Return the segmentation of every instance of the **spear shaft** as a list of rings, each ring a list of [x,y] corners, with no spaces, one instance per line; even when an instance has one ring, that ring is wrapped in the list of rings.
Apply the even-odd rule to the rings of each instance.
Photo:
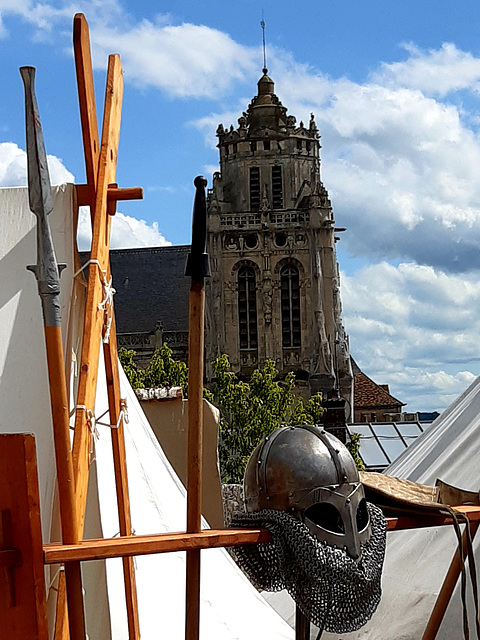
[[[209,256],[206,252],[207,218],[205,192],[207,181],[199,175],[194,182],[196,189],[193,212],[191,252],[188,256],[185,274],[191,277],[191,283],[189,301],[189,352],[188,361],[189,367],[188,390],[188,457],[187,480],[187,532],[192,533],[201,531],[202,494],[203,413],[204,338],[205,278],[210,276]],[[199,640],[200,609],[200,550],[189,550],[187,555],[186,621],[185,626],[185,640]]]
[[[53,208],[51,187],[43,136],[35,91],[35,67],[21,67],[20,72],[24,85],[29,205],[37,220],[37,265],[26,267],[35,274],[42,306],[45,336],[54,440],[63,543],[78,543],[80,539],[75,497],[75,485],[70,438],[69,410],[61,329],[60,274],[65,265],[57,265],[48,217]],[[85,627],[80,567],[72,564],[66,567],[70,630],[72,638],[85,638]]]

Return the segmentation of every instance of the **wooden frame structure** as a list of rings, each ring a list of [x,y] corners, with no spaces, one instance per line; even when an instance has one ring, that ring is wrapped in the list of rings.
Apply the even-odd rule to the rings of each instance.
[[[190,298],[190,391],[187,502],[187,532],[133,537],[131,524],[115,325],[113,310],[102,307],[106,282],[110,280],[109,249],[111,217],[115,212],[115,201],[142,198],[142,189],[119,189],[115,181],[123,88],[121,63],[118,55],[109,56],[101,141],[98,134],[88,27],[84,16],[78,13],[74,19],[74,49],[87,179],[87,184],[76,186],[79,205],[90,205],[92,224],[92,244],[88,273],[85,317],[72,452],[56,463],[65,471],[64,477],[73,477],[74,489],[72,498],[71,483],[59,481],[60,502],[74,500],[73,508],[61,511],[63,544],[42,544],[34,436],[25,434],[0,435],[0,627],[8,634],[9,640],[48,640],[44,566],[63,562],[66,571],[60,574],[56,611],[55,640],[86,640],[86,635],[80,563],[91,560],[121,557],[123,561],[129,640],[139,640],[140,634],[133,556],[185,550],[187,554],[186,640],[199,640],[200,549],[269,542],[269,532],[258,529],[201,530],[201,513],[203,342],[197,336],[203,336],[204,297],[203,285],[192,278]],[[108,314],[109,338],[103,346],[107,382],[110,423],[118,427],[111,430],[120,531],[120,536],[113,539],[82,540],[87,492],[91,431],[98,374],[98,360],[106,323]],[[461,569],[456,553],[423,640],[434,640]],[[390,530],[449,524],[451,520],[444,516],[390,518],[387,525]],[[462,507],[458,510],[467,515],[473,534],[480,524],[480,507]],[[309,627],[299,613],[297,617],[297,640],[305,640]]]

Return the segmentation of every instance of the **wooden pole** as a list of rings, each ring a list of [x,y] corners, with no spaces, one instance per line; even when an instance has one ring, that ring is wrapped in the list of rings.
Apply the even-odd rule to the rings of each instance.
[[[303,614],[298,605],[296,605],[295,628],[295,640],[309,640],[310,636],[310,622],[307,617]]]
[[[35,75],[35,67],[20,67],[20,73],[25,87],[25,112],[29,203],[30,209],[37,218],[37,265],[26,267],[35,273],[42,307],[44,325],[52,416],[62,533],[63,542],[74,543],[79,541],[79,531],[76,504],[72,456],[70,444],[69,413],[61,329],[60,294],[60,275],[62,266],[57,264],[48,218],[53,208],[51,187],[43,136],[34,85]],[[72,640],[85,639],[85,625],[83,605],[83,594],[80,567],[68,570],[66,575],[67,587],[70,591],[69,606],[69,618]]]
[[[206,242],[206,205],[205,194],[206,180],[200,176],[194,180],[196,191],[193,214],[192,235],[192,248],[187,260],[186,275],[191,277],[189,308],[189,359],[188,418],[187,506],[187,533],[195,533],[201,531],[202,498],[203,397],[204,357],[204,322],[205,300],[204,277],[209,275],[208,256],[205,252]],[[186,609],[185,636],[186,640],[198,640],[200,620],[200,549],[187,551],[186,579]]]
[[[111,430],[117,500],[120,532],[121,536],[132,536],[132,529],[127,472],[124,433],[124,418],[121,412],[121,403],[120,386],[118,366],[118,359],[115,324],[115,320],[112,316],[112,321],[109,342],[104,344],[104,357],[106,373],[110,420],[112,425],[119,425]],[[140,634],[134,561],[132,557],[126,557],[122,559],[124,574],[129,640],[139,640]]]
[[[92,214],[92,226],[96,227],[94,213],[99,185],[104,190],[103,180],[99,184],[99,161],[106,162],[101,152],[106,141],[104,137],[100,150],[98,133],[89,30],[84,14],[79,13],[74,17],[73,30],[73,46],[75,54],[75,62],[87,180],[87,184],[77,188],[79,203],[90,205]],[[107,382],[109,415],[111,424],[118,424],[118,428],[112,430],[112,442],[120,531],[121,535],[128,536],[132,534],[128,488],[123,421],[121,417],[121,404],[115,319],[112,307],[110,311],[112,320],[109,342],[104,345],[104,357]],[[140,632],[137,596],[133,558],[123,558],[129,640],[139,640]],[[110,182],[107,186],[107,213],[115,213],[115,201],[143,197],[142,189],[117,189]],[[106,280],[110,280],[110,265],[107,259],[106,272]],[[109,237],[105,237],[105,245],[109,246]],[[114,166],[111,170],[111,175],[115,175]],[[104,222],[107,227],[109,223],[108,218]]]
[[[437,636],[438,632],[459,577],[461,569],[461,563],[459,549],[457,549],[446,575],[432,612],[421,640],[434,640]],[[472,540],[479,528],[480,522],[469,522],[465,525],[470,527]],[[462,536],[462,545],[464,558],[467,556],[467,531],[465,530]]]

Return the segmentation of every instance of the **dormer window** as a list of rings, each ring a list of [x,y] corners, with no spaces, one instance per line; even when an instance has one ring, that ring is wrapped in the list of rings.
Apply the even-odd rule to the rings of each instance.
[[[263,141],[263,146],[264,150],[270,150],[271,146],[270,145],[270,140],[267,140]]]

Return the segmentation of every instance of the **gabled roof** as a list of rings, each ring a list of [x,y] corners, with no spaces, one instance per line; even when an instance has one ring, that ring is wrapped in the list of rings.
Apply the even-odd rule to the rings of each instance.
[[[406,403],[403,403],[394,397],[389,392],[388,385],[380,385],[376,383],[361,371],[352,357],[352,367],[354,375],[354,405],[355,409],[375,407],[380,407],[405,406]]]

